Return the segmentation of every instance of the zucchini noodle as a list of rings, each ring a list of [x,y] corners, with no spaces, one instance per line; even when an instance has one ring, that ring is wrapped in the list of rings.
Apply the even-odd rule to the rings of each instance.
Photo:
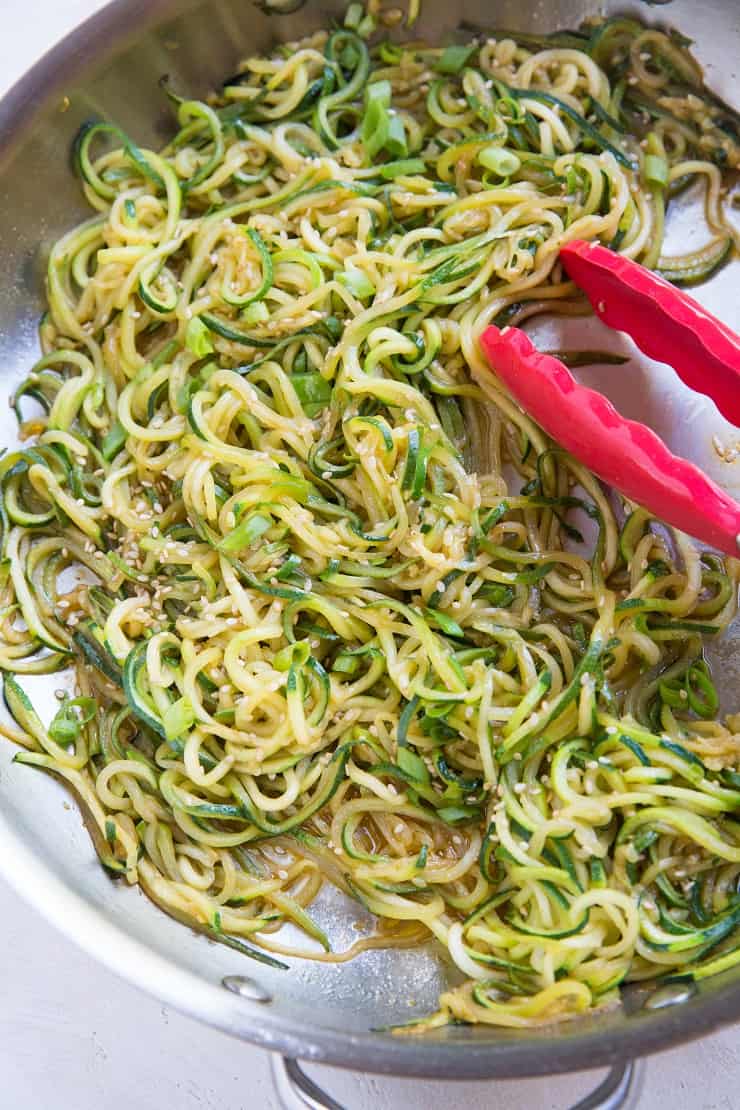
[[[543,434],[486,373],[476,339],[484,327],[546,314],[583,315],[584,302],[557,264],[559,246],[573,238],[596,239],[681,281],[707,277],[738,245],[723,208],[722,171],[740,165],[736,116],[708,92],[683,39],[624,18],[546,37],[487,34],[449,47],[375,40],[382,12],[351,5],[344,26],[250,59],[205,103],[166,87],[179,130],[160,153],[142,148],[111,123],[90,123],[77,138],[74,160],[93,215],[51,250],[41,356],[13,398],[25,444],[0,460],[2,534],[0,659],[18,761],[59,777],[78,799],[103,866],[143,890],[169,914],[263,962],[284,966],[272,953],[341,961],[366,948],[438,941],[461,973],[420,1030],[453,1020],[531,1027],[615,1002],[618,984],[665,975],[705,976],[740,961],[739,720],[718,721],[718,699],[701,646],[735,615],[737,564],[705,552],[613,494]],[[688,180],[705,187],[709,248],[695,256],[662,257],[665,206]],[[309,907],[328,880],[379,918],[378,932],[335,954]],[[77,689],[47,725],[35,713],[24,679],[74,666]],[[306,936],[290,948],[278,931],[289,922]]]

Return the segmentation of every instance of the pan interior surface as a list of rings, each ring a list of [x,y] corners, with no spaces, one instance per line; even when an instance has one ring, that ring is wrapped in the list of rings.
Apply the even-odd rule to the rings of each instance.
[[[675,996],[676,1005],[650,1005],[651,988],[628,991],[617,1009],[530,1033],[488,1028],[447,1027],[420,1038],[396,1037],[373,1030],[430,1012],[452,972],[433,947],[368,951],[346,965],[295,961],[287,972],[264,967],[190,932],[159,912],[138,890],[112,881],[100,866],[76,809],[60,786],[13,763],[13,745],[0,744],[0,868],[27,900],[119,974],[178,1008],[245,1039],[294,1055],[374,1071],[453,1078],[528,1075],[592,1066],[666,1046],[740,1016],[740,984],[730,972]],[[344,3],[309,0],[297,12],[271,15],[242,0],[150,0],[116,0],[46,56],[0,105],[0,233],[4,262],[0,282],[0,354],[3,366],[0,439],[5,447],[16,440],[15,419],[4,400],[38,355],[36,325],[43,306],[43,272],[50,244],[87,213],[69,166],[69,148],[80,123],[92,116],[112,120],[142,143],[161,144],[170,127],[168,110],[156,82],[167,73],[175,86],[203,96],[242,57],[300,37],[342,15]],[[589,380],[609,394],[625,414],[651,424],[674,451],[689,457],[740,499],[740,469],[722,463],[712,446],[712,436],[731,442],[736,434],[709,402],[687,391],[666,368],[634,357],[616,384],[613,369]],[[503,0],[492,9],[481,0],[465,0],[455,8],[425,0],[414,34],[432,40],[450,40],[461,25],[544,31],[576,26],[586,17],[625,11],[625,4],[569,0]],[[692,39],[710,86],[728,101],[735,100],[740,52],[740,7],[735,0],[675,0],[666,7],[631,5],[645,22],[669,23]],[[341,952],[370,921],[357,904],[326,887],[314,907],[315,917]],[[730,325],[738,327],[737,289],[740,265],[736,260],[695,292],[698,299]],[[740,659],[732,629],[713,651],[725,711],[740,711]],[[586,347],[596,347],[592,321],[557,324],[558,348],[576,334]],[[52,715],[58,676],[27,684],[47,719]],[[223,977],[245,975],[262,987],[260,1000],[242,997],[222,985]],[[691,217],[670,233],[691,236]]]

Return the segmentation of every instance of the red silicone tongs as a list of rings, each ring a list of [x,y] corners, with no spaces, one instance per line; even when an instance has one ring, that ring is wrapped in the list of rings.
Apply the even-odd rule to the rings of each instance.
[[[580,385],[561,361],[537,350],[523,330],[490,326],[481,336],[481,346],[493,371],[521,406],[552,437],[604,481],[663,520],[727,554],[740,557],[740,505],[691,462],[671,453],[661,438],[646,425],[623,418],[604,395]],[[596,314],[610,327],[627,332],[646,355],[672,366],[685,385],[711,398],[726,419],[740,426],[740,337],[691,298],[640,265],[598,244],[574,241],[562,247],[559,257],[572,280],[585,292]]]

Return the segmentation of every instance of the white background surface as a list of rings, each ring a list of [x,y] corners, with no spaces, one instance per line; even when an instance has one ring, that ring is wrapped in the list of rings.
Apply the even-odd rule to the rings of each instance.
[[[277,1110],[266,1053],[204,1028],[163,1008],[93,963],[0,883],[0,1110]],[[311,1072],[349,1110],[474,1110],[555,1110],[572,1104],[599,1080],[599,1073],[574,1077],[514,1082],[450,1084],[378,1079],[316,1067]],[[639,1103],[641,1110],[736,1110],[740,1107],[740,1063],[736,1026],[699,1042],[649,1060]],[[99,0],[0,0],[0,93],[10,86],[42,53],[75,24],[103,5]]]

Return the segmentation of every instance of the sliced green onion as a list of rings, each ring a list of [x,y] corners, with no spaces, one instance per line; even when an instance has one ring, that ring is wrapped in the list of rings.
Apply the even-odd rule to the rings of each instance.
[[[103,438],[101,445],[101,453],[106,461],[109,461],[116,456],[124,445],[127,437],[127,433],[123,426],[116,420]]]
[[[398,749],[396,758],[398,767],[407,775],[418,782],[427,784],[430,780],[429,771],[422,759],[408,747],[404,746]]]
[[[369,158],[373,159],[385,146],[389,131],[390,117],[388,111],[391,101],[391,86],[389,81],[382,81],[368,84],[365,95],[365,110],[361,127],[361,138]]]
[[[358,35],[362,38],[367,39],[372,35],[376,28],[376,22],[373,16],[367,13],[360,22],[356,29]]]
[[[297,574],[301,574],[300,569],[302,561],[300,557],[291,553],[277,572],[275,577],[279,580],[285,580]]]
[[[492,145],[483,148],[478,154],[477,158],[480,164],[501,177],[511,176],[521,168],[521,160],[514,152]]]
[[[247,326],[265,322],[269,319],[270,313],[264,301],[255,301],[245,307],[241,313],[241,318]]]
[[[195,721],[195,714],[190,700],[183,696],[166,707],[162,715],[162,722],[167,740],[174,740],[180,738],[191,729]]]
[[[214,347],[210,337],[209,329],[206,324],[197,316],[190,319],[187,326],[185,336],[185,345],[188,350],[200,358],[204,357],[214,352]]]
[[[476,44],[468,46],[458,45],[450,45],[446,47],[433,67],[439,73],[454,75],[460,73],[478,48]]]
[[[274,522],[270,516],[257,512],[253,512],[246,517],[234,530],[219,543],[218,549],[226,553],[234,553],[249,547],[261,536],[271,528]]]
[[[397,728],[397,742],[399,749],[407,744],[407,735],[410,724],[416,713],[420,698],[415,694],[407,703],[400,715]]]
[[[352,675],[358,671],[361,664],[361,660],[359,656],[348,653],[339,653],[336,657],[332,665],[332,671],[343,674]]]
[[[371,281],[364,272],[352,266],[348,266],[345,270],[336,274],[336,279],[350,291],[356,298],[360,300],[368,298],[375,293],[375,287]]]
[[[405,159],[408,153],[408,146],[405,129],[401,118],[397,115],[389,115],[388,130],[384,145],[386,150],[394,157],[400,159]]]
[[[717,691],[708,673],[706,666],[701,661],[693,666],[686,672],[685,685],[689,706],[693,712],[703,719],[711,719],[715,717],[719,707],[719,699]]]
[[[291,373],[290,379],[307,416],[312,418],[325,409],[330,400],[332,391],[332,383],[325,379],[319,372]]]
[[[651,154],[646,154],[644,161],[644,165],[643,169],[645,180],[649,185],[657,186],[663,188],[667,185],[669,169],[667,160],[662,156]]]
[[[310,645],[308,641],[304,639],[288,645],[277,652],[274,658],[273,663],[274,668],[281,672],[286,672],[296,666],[301,667],[306,663],[310,655]]]
[[[94,698],[87,697],[78,697],[64,702],[49,725],[48,731],[50,738],[60,745],[65,746],[75,741],[79,735],[82,728],[94,718],[97,712],[97,704]]]
[[[465,634],[461,626],[444,612],[432,608],[428,608],[424,611],[426,617],[434,622],[441,631],[447,635],[457,638],[464,638]]]
[[[362,4],[358,3],[351,3],[347,9],[344,20],[344,26],[352,30],[356,31],[364,14],[364,9]]]
[[[424,173],[426,168],[425,162],[421,159],[401,159],[384,164],[379,169],[380,175],[387,180],[391,180],[399,176],[404,176]]]

